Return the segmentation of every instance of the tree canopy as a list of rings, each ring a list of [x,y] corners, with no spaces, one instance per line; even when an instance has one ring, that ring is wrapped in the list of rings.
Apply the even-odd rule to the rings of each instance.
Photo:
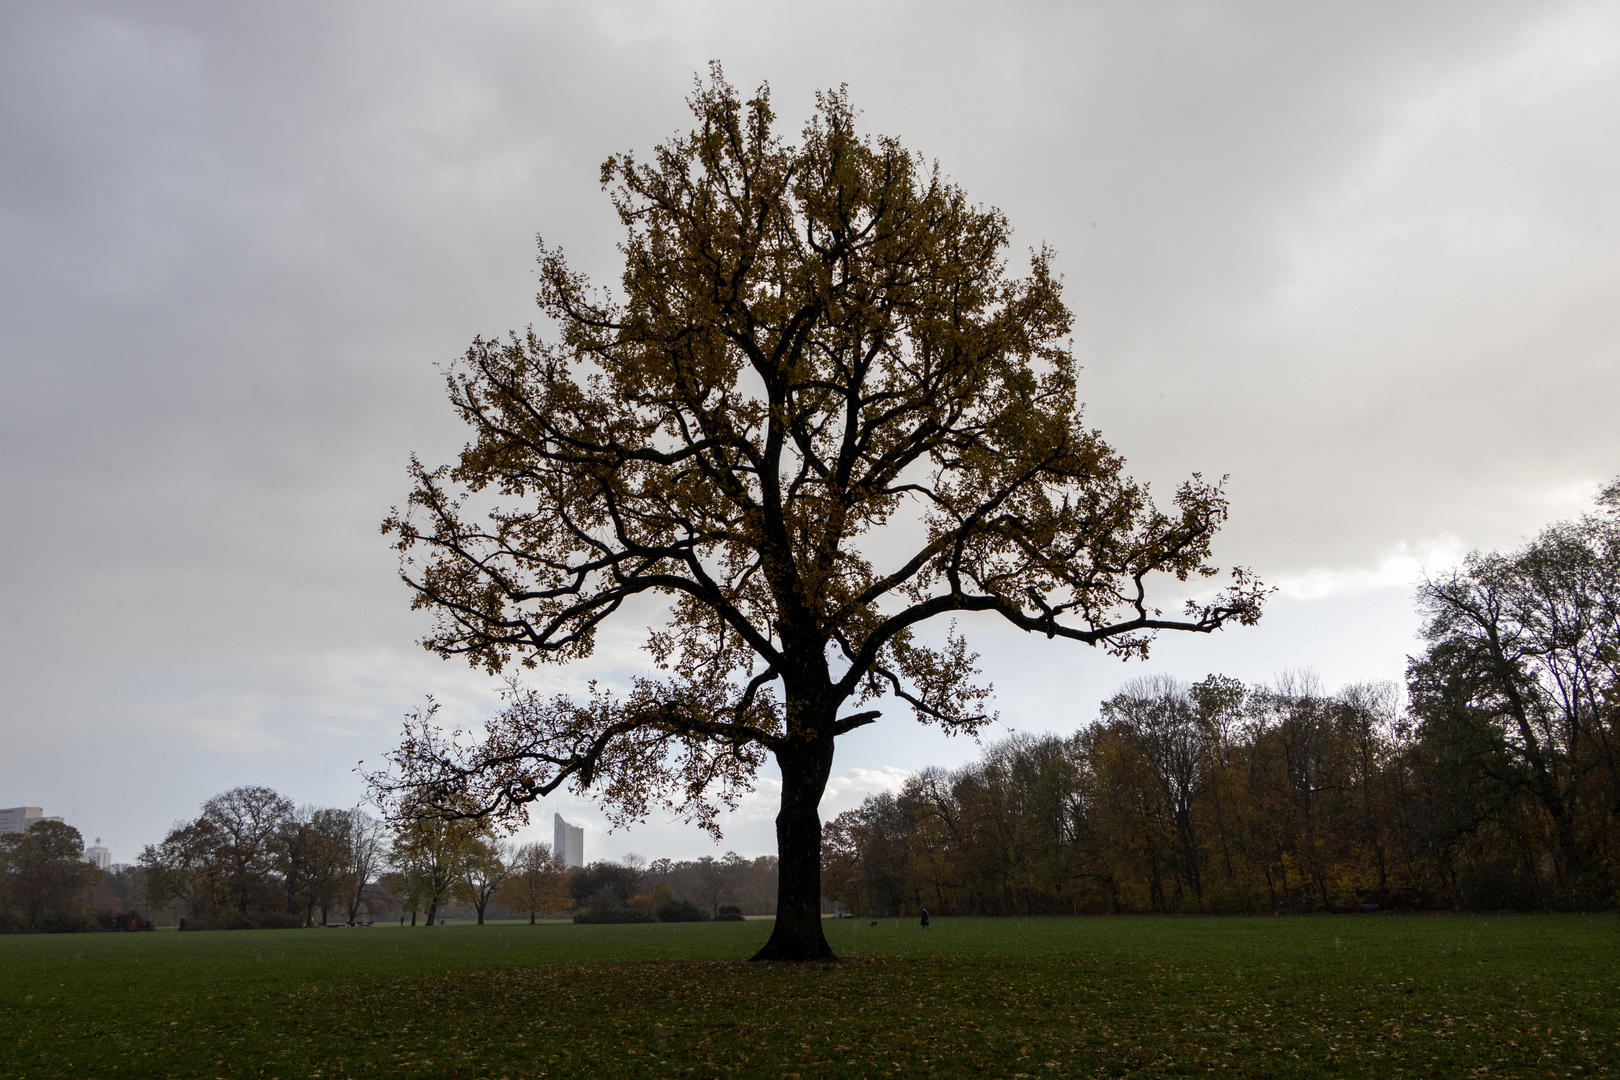
[[[874,796],[828,823],[823,891],[861,914],[933,913],[956,914],[1359,910],[1364,908],[1613,910],[1620,893],[1620,488],[1617,480],[1599,494],[1597,512],[1551,526],[1515,551],[1473,553],[1456,568],[1430,577],[1417,591],[1429,646],[1407,666],[1407,703],[1394,683],[1357,684],[1326,694],[1308,673],[1285,674],[1271,686],[1250,686],[1216,675],[1190,686],[1164,676],[1137,680],[1103,703],[1098,723],[1069,738],[1018,736],[990,747],[982,758],[952,771],[924,770],[895,793]]]
[[[1473,552],[1460,569],[1426,580],[1418,593],[1430,647],[1408,669],[1414,710],[1432,731],[1456,793],[1452,835],[1466,835],[1484,821],[1516,816],[1533,841],[1490,873],[1523,880],[1526,895],[1535,895],[1543,861],[1563,902],[1603,902],[1614,895],[1613,858],[1620,836],[1615,823],[1620,814],[1620,479],[1598,495],[1599,512],[1550,527],[1517,552]]]
[[[23,831],[0,835],[0,933],[18,929],[30,932],[80,928],[81,898],[85,891],[104,876],[98,868],[83,860],[84,844],[78,830],[57,820],[38,820]]]
[[[972,733],[989,718],[975,656],[956,627],[923,634],[929,621],[980,612],[1023,630],[1142,656],[1156,630],[1209,631],[1258,618],[1265,589],[1241,569],[1222,592],[1167,616],[1148,595],[1155,576],[1185,582],[1215,576],[1210,543],[1228,513],[1223,490],[1193,474],[1162,510],[1081,415],[1065,305],[1049,248],[1032,249],[1026,273],[1008,271],[1009,225],[892,138],[861,136],[845,92],[824,93],[796,145],[778,135],[768,87],[744,102],[715,69],[688,99],[696,124],[643,159],[613,155],[600,172],[625,231],[619,289],[597,289],[542,240],[537,301],[552,330],[477,339],[446,377],[452,406],[474,434],[454,465],[413,464],[409,504],[386,519],[416,604],[437,616],[426,647],[512,678],[507,704],[476,745],[440,734],[427,713],[412,723],[378,789],[456,813],[511,814],[564,784],[595,789],[616,820],[634,820],[660,801],[711,830],[770,755],[783,776],[778,919],[762,958],[830,956],[819,923],[820,803],[838,737],[879,718],[878,700],[897,698],[925,722]],[[647,599],[662,603],[645,642],[655,673],[579,702],[517,682],[512,669],[587,657],[608,620],[647,618]]]
[[[271,788],[251,785],[237,787],[207,799],[196,819],[177,823],[159,844],[146,846],[139,859],[148,903],[158,908],[180,900],[192,928],[309,925],[318,909],[322,925],[334,908],[352,925],[360,918],[381,862],[381,824],[359,809],[298,807]]]

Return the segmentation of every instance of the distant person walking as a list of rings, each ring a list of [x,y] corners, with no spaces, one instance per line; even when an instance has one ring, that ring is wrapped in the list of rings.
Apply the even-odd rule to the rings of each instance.
[[[922,907],[920,923],[921,928],[925,930],[929,928],[930,925],[928,909]]]

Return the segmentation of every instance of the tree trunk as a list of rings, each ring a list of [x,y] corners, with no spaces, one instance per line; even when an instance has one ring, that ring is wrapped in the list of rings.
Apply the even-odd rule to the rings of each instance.
[[[752,959],[790,961],[836,959],[826,940],[821,920],[821,822],[818,809],[832,765],[834,747],[829,716],[817,737],[805,741],[796,740],[776,753],[783,784],[781,807],[776,821],[779,861],[778,899],[773,931],[766,944]]]

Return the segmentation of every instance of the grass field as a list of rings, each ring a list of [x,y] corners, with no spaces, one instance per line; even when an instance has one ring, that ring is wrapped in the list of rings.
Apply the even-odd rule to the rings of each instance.
[[[1620,1013],[1620,916],[1364,916],[1235,919],[937,920],[931,931],[891,920],[829,922],[828,935],[845,962],[800,967],[741,963],[768,935],[768,923],[578,926],[566,925],[0,937],[0,1077],[173,1076],[197,1077],[496,1076],[844,1077],[869,1076],[1614,1076]]]

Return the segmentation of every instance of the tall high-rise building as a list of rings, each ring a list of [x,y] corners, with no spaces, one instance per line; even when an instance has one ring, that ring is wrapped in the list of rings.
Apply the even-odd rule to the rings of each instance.
[[[63,822],[61,817],[45,817],[41,807],[13,807],[0,810],[0,834],[17,833],[24,832],[36,822],[45,821]]]
[[[568,824],[559,814],[554,814],[554,853],[562,857],[566,867],[581,867],[585,865],[583,847],[583,828]]]
[[[110,850],[102,845],[101,838],[96,836],[94,846],[86,848],[84,852],[84,860],[94,865],[99,869],[105,871],[109,869],[111,865]]]

